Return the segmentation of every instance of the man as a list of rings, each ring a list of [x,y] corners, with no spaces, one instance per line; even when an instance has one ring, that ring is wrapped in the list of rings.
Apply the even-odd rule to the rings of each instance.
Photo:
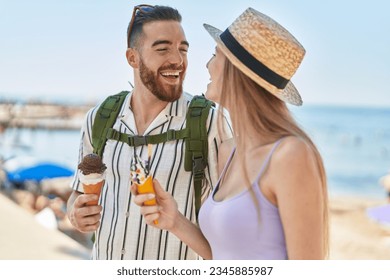
[[[136,6],[128,30],[128,48],[126,53],[127,61],[134,70],[134,89],[126,98],[113,128],[119,131],[130,135],[153,135],[165,132],[169,129],[179,130],[185,127],[187,111],[191,96],[183,92],[182,86],[187,67],[187,53],[189,46],[181,25],[181,16],[178,11],[169,7],[143,5]],[[197,255],[173,235],[146,225],[142,220],[139,207],[131,201],[130,186],[130,163],[135,154],[145,159],[147,155],[147,149],[143,146],[135,148],[114,140],[107,140],[103,156],[103,160],[107,167],[106,180],[98,206],[86,206],[85,203],[97,199],[95,195],[85,195],[77,174],[72,185],[73,191],[68,203],[68,215],[72,224],[83,233],[95,231],[96,236],[92,254],[93,259],[196,259]],[[153,154],[151,160],[151,172],[177,200],[180,211],[191,220],[196,221],[193,193],[193,178],[191,172],[184,171],[184,157],[185,149],[183,140],[175,140],[159,144],[153,145]],[[209,149],[208,165],[205,171],[207,180],[202,189],[204,195],[208,194],[212,185],[218,180],[217,156],[220,144],[231,137],[231,132],[220,136],[216,119],[216,112],[212,110],[207,121]],[[82,141],[79,159],[92,152],[91,135],[91,127],[96,114],[97,106],[87,114],[86,121],[82,129]]]

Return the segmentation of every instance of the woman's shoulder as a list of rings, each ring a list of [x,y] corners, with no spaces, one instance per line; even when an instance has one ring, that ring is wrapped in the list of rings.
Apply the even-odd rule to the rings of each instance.
[[[315,192],[321,188],[313,188],[314,184],[320,186],[320,171],[317,162],[315,152],[312,145],[305,140],[298,137],[290,136],[283,139],[283,140],[273,156],[271,162],[270,168],[272,171],[272,185],[275,187],[273,191],[279,195],[284,194],[290,194],[299,190],[306,193]]]
[[[315,153],[312,145],[305,140],[299,137],[293,136],[289,136],[282,139],[280,144],[277,150],[273,156],[273,160],[278,167],[279,170],[283,170],[287,172],[289,170],[295,170],[304,172],[305,169],[315,166]]]
[[[302,138],[295,136],[288,136],[286,137],[281,139],[280,147],[278,148],[279,152],[279,156],[286,157],[293,159],[296,157],[300,157],[305,155],[309,155],[313,154],[313,150],[311,146],[307,141]]]

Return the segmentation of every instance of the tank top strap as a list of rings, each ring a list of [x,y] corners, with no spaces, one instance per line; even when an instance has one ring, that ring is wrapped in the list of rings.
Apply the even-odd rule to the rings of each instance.
[[[260,179],[265,170],[268,165],[271,158],[276,149],[279,145],[283,139],[284,138],[280,138],[280,139],[276,141],[271,149],[262,165],[262,166],[258,175],[255,182],[258,182]]]
[[[223,177],[226,172],[226,171],[232,160],[234,154],[236,150],[236,148],[235,146],[232,150],[230,155],[227,161],[226,162],[224,167],[214,188],[213,193],[214,193],[218,190],[221,178]]]
[[[234,154],[236,150],[236,148],[235,146],[232,150],[232,151],[222,171],[220,177],[221,178],[225,173],[232,160]]]

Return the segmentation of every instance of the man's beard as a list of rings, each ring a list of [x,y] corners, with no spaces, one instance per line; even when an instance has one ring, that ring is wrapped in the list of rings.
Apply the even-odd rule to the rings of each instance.
[[[183,70],[183,66],[177,67],[171,65],[159,68],[156,74],[145,65],[142,59],[141,59],[139,64],[139,68],[140,76],[142,82],[148,90],[160,100],[167,102],[172,102],[180,98],[183,91],[183,76],[180,77],[180,83],[177,85],[162,85],[160,79],[159,81],[158,73],[163,70]],[[164,89],[168,87],[168,90]]]

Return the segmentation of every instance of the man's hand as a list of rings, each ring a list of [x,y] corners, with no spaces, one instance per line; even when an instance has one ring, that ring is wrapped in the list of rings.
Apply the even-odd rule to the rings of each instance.
[[[83,232],[93,232],[99,227],[100,223],[101,214],[102,206],[98,205],[91,206],[87,206],[86,203],[91,201],[98,200],[98,196],[94,194],[84,194],[77,192],[73,191],[73,192],[68,201],[67,206],[67,214],[69,219],[71,223],[78,231]]]

